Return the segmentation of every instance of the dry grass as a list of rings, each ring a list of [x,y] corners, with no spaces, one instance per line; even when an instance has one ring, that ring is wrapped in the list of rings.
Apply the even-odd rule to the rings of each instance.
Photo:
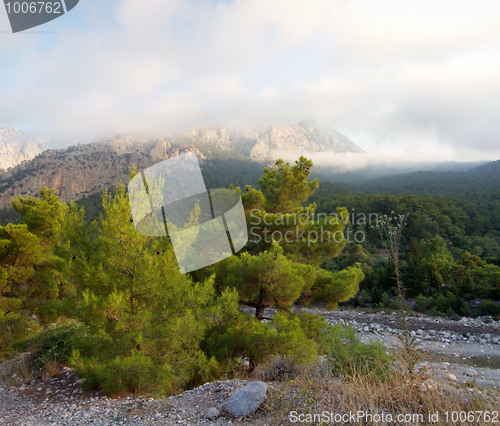
[[[500,392],[495,389],[487,389],[471,388],[466,385],[456,386],[437,378],[435,372],[431,370],[409,374],[399,369],[385,379],[359,374],[346,375],[341,378],[335,377],[328,373],[327,363],[304,368],[295,378],[283,380],[270,387],[267,401],[254,424],[258,425],[271,424],[275,425],[304,423],[313,425],[354,423],[351,418],[345,417],[339,421],[326,421],[320,417],[323,412],[327,412],[329,417],[361,412],[373,415],[378,414],[380,418],[373,417],[371,422],[362,417],[356,417],[356,424],[365,425],[371,424],[382,425],[492,425],[482,419],[478,421],[452,421],[452,412],[466,413],[473,412],[476,420],[478,411],[499,411]],[[308,422],[292,421],[291,412],[304,415],[310,415]],[[439,413],[438,418],[429,419],[429,414]],[[388,415],[392,415],[393,421],[388,421]],[[445,412],[449,412],[447,420]]]
[[[31,356],[27,353],[23,353],[14,359],[0,364],[0,379],[8,386],[18,386],[23,383],[28,383],[33,380],[33,375],[31,367]]]
[[[61,369],[61,365],[56,361],[54,360],[50,360],[44,363],[43,372],[43,376],[46,382],[50,381],[50,379],[56,376],[60,373]]]

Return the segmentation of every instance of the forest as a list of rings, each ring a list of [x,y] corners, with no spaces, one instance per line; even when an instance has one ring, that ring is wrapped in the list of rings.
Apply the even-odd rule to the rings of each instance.
[[[98,386],[111,394],[121,391],[159,391],[170,394],[220,376],[230,363],[241,363],[244,358],[250,371],[273,353],[292,355],[302,362],[317,357],[319,331],[326,326],[323,320],[307,314],[293,315],[291,309],[295,303],[307,304],[320,301],[332,307],[353,297],[357,292],[364,275],[357,263],[338,272],[319,268],[322,258],[338,256],[345,244],[314,244],[305,252],[300,243],[287,245],[275,243],[250,244],[238,255],[189,275],[179,273],[170,238],[141,236],[135,231],[125,186],[121,185],[112,193],[107,191],[102,198],[102,213],[97,220],[87,221],[84,208],[62,203],[51,189],[43,188],[39,198],[17,198],[12,201],[13,208],[22,218],[20,223],[0,227],[0,298],[1,356],[7,358],[17,350],[51,343],[40,363],[63,359],[79,371],[89,387]],[[276,169],[266,169],[260,183],[262,190],[247,187],[241,194],[246,213],[299,215],[306,210],[302,205],[318,186],[316,179],[308,183],[312,162],[302,157],[293,167],[281,161]],[[279,311],[271,320],[264,317],[264,310],[271,307]],[[328,225],[328,232],[344,231],[344,223]],[[308,222],[296,231],[316,229],[320,224]],[[240,305],[253,310],[252,316],[241,311]],[[345,216],[347,210],[339,208],[339,213]]]
[[[249,241],[243,250],[221,262],[189,274],[180,274],[170,238],[141,236],[135,231],[125,184],[99,195],[100,207],[94,196],[68,205],[61,202],[51,189],[44,188],[38,198],[20,196],[11,202],[18,220],[0,226],[0,357],[7,358],[18,351],[45,348],[35,364],[40,369],[49,362],[65,361],[81,374],[89,387],[100,387],[111,395],[121,391],[174,393],[223,376],[234,364],[251,371],[274,354],[293,356],[299,363],[315,359],[324,349],[323,332],[328,326],[323,318],[311,314],[291,312],[294,306],[320,305],[332,310],[343,304],[375,308],[396,308],[394,262],[390,261],[376,225],[359,219],[375,213],[378,217],[404,215],[406,219],[398,255],[401,277],[409,309],[457,318],[467,315],[499,315],[500,285],[500,248],[499,199],[495,190],[477,194],[476,204],[459,197],[367,194],[348,185],[322,182],[312,178],[313,162],[301,156],[293,166],[279,159],[272,167],[265,167],[256,187],[228,185],[240,193],[248,223],[252,223],[252,234],[264,237]],[[215,162],[207,178],[207,187],[223,184],[215,179],[223,164]],[[329,237],[350,232],[363,237],[359,242]],[[329,238],[303,241],[298,236],[317,232]],[[466,301],[479,298],[483,301],[473,312]],[[291,240],[264,238],[269,235],[292,235]],[[277,314],[267,318],[265,308],[274,308]],[[229,169],[225,180],[237,173]],[[253,176],[250,166],[244,178]],[[252,222],[257,217],[266,219]]]

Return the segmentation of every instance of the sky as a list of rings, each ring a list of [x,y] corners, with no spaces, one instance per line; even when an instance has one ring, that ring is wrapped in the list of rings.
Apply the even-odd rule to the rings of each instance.
[[[240,128],[263,129],[272,123],[290,123],[306,117],[311,117],[340,131],[369,154],[379,158],[463,161],[500,160],[500,2],[478,0],[474,2],[437,1],[275,0],[80,0],[79,4],[66,15],[28,31],[12,34],[6,12],[0,5],[0,125],[50,135],[56,146],[90,142],[119,134],[166,135],[188,129],[201,114],[210,113],[223,123]]]

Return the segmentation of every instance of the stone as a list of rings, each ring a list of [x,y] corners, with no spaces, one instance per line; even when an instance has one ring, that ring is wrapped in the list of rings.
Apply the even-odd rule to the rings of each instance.
[[[484,336],[485,339],[490,339],[491,337],[492,336],[488,333],[487,332]]]
[[[207,419],[212,420],[216,419],[220,414],[219,410],[214,407],[210,407],[212,408],[209,408],[206,415]]]
[[[247,417],[255,413],[259,406],[266,400],[267,396],[266,394],[268,385],[260,381],[255,381],[239,389],[232,394],[224,406],[224,410],[235,417]]]
[[[473,377],[477,375],[477,372],[473,369],[466,369],[465,372],[466,375],[469,376]]]

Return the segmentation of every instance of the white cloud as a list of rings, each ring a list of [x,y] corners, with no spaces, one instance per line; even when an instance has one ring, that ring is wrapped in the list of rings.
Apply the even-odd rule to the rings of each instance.
[[[251,0],[219,1],[179,0],[117,1],[112,4],[95,0],[85,0],[66,16],[44,26],[56,34],[0,34],[0,122],[6,124],[31,123],[31,130],[50,132],[59,143],[88,142],[104,134],[136,132],[155,134],[183,130],[202,112],[218,113],[223,119],[246,126],[262,126],[273,121],[287,122],[306,116],[312,116],[342,131],[366,151],[383,152],[397,148],[413,156],[418,148],[427,152],[438,145],[440,156],[461,157],[471,150],[486,159],[496,153],[499,130],[500,66],[500,3],[494,1],[462,2],[339,1]],[[0,31],[8,25],[5,16],[0,13]]]

